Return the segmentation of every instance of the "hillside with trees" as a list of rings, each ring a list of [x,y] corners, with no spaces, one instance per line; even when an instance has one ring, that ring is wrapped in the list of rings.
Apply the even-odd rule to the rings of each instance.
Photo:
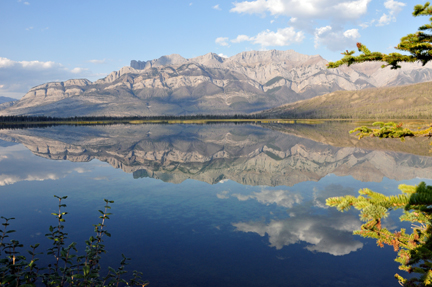
[[[336,118],[369,119],[428,119],[432,118],[432,81],[423,83],[396,87],[375,88],[356,91],[338,91],[310,99],[288,104],[261,112],[256,114],[259,117],[272,118]]]

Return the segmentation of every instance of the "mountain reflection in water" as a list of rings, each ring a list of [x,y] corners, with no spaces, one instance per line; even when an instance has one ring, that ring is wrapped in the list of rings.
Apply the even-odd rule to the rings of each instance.
[[[107,163],[128,173],[133,173],[133,178],[148,177],[160,179],[166,182],[180,183],[187,179],[194,179],[213,184],[228,179],[246,185],[289,186],[306,181],[316,181],[329,174],[341,176],[350,175],[359,180],[380,182],[383,177],[400,180],[418,177],[428,177],[432,172],[432,158],[395,151],[379,150],[387,142],[375,140],[372,144],[365,140],[361,141],[368,149],[356,147],[357,141],[354,137],[347,134],[346,129],[338,135],[334,134],[338,129],[328,132],[328,139],[319,134],[318,138],[322,140],[332,139],[331,145],[308,139],[307,136],[314,138],[308,129],[304,134],[297,127],[302,125],[271,125],[267,126],[280,131],[248,125],[213,125],[209,126],[193,125],[117,125],[113,126],[92,126],[70,127],[60,126],[44,129],[0,130],[0,139],[22,143],[36,155],[49,159],[82,162],[98,159]],[[413,151],[419,152],[419,145],[427,151],[427,144],[424,140],[420,145],[417,141]],[[411,145],[392,141],[394,146],[406,147]],[[346,146],[341,147],[333,146],[337,140]],[[296,134],[280,133],[281,130]],[[349,140],[341,141],[342,135]]]
[[[413,184],[432,177],[432,158],[428,156],[428,142],[408,139],[406,143],[368,139],[360,141],[348,134],[349,126],[263,125],[224,125],[154,125],[72,126],[13,130],[0,130],[0,143],[0,183],[1,189],[0,216],[18,217],[13,229],[24,230],[19,241],[27,245],[39,242],[44,246],[43,235],[49,225],[47,220],[55,205],[51,195],[69,195],[66,228],[75,242],[87,240],[92,228],[88,220],[94,218],[103,197],[114,200],[112,220],[107,225],[113,237],[105,240],[109,254],[107,265],[115,266],[122,253],[134,259],[131,269],[141,270],[153,286],[394,286],[393,276],[397,269],[393,249],[377,249],[375,242],[351,235],[361,225],[356,212],[341,213],[324,205],[327,197],[356,194],[359,188],[367,187],[386,194],[398,193],[397,187],[400,182]],[[391,229],[401,229],[397,216],[387,218],[383,225]],[[18,215],[16,205],[21,207]]]

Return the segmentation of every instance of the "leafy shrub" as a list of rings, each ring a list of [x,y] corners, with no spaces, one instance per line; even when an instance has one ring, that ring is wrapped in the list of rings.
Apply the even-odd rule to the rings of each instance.
[[[53,262],[42,268],[37,264],[38,260],[37,256],[44,253],[36,253],[39,244],[30,245],[31,250],[27,251],[31,255],[31,260],[21,254],[20,251],[24,246],[17,240],[6,241],[10,234],[15,232],[15,230],[8,230],[9,222],[15,218],[9,218],[1,217],[6,222],[2,223],[3,230],[0,234],[0,286],[34,286],[38,285],[51,286],[117,286],[121,285],[134,286],[145,286],[150,283],[141,279],[142,272],[133,271],[133,278],[128,281],[121,278],[126,272],[125,267],[130,259],[123,256],[119,266],[116,270],[108,266],[108,273],[104,276],[101,275],[101,269],[100,262],[102,253],[106,253],[103,237],[112,235],[105,229],[105,222],[111,214],[107,212],[111,207],[112,201],[105,199],[104,211],[99,209],[101,222],[93,226],[96,234],[85,241],[86,247],[83,255],[77,255],[76,243],[74,242],[67,246],[65,242],[68,234],[64,232],[64,226],[62,225],[65,221],[64,217],[68,212],[62,212],[62,208],[67,206],[61,202],[68,197],[53,196],[59,200],[59,209],[58,213],[52,213],[58,220],[58,226],[49,226],[49,232],[45,236],[52,241],[52,247],[47,250],[46,254],[51,256]]]
[[[407,136],[412,137],[427,136],[431,136],[432,127],[422,130],[417,131],[413,131],[407,128],[403,128],[403,123],[397,124],[393,122],[383,123],[385,122],[375,122],[372,126],[379,126],[379,129],[372,129],[366,126],[357,127],[349,133],[357,133],[358,139],[360,139],[366,136],[384,138],[400,138],[403,142]]]

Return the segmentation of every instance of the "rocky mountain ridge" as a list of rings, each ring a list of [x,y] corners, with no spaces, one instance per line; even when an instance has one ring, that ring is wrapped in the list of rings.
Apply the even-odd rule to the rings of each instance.
[[[340,90],[358,90],[372,87],[395,86],[432,80],[432,65],[405,64],[401,70],[380,69],[381,63],[367,63],[334,69],[327,69],[327,61],[318,55],[303,55],[292,50],[282,51],[273,50],[269,51],[253,51],[243,52],[229,58],[224,58],[212,53],[190,59],[186,59],[175,54],[148,61],[131,61],[131,67],[124,67],[95,82],[84,79],[79,79],[44,84],[34,87],[19,101],[11,106],[0,110],[0,115],[45,115],[62,117],[91,115],[98,116],[140,116],[196,114],[229,114],[254,112]]]

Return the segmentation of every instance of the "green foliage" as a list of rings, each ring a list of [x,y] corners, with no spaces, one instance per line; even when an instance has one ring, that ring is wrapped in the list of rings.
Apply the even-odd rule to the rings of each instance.
[[[400,138],[403,142],[406,136],[410,136],[411,137],[416,136],[420,136],[429,133],[432,129],[430,128],[424,130],[418,131],[413,131],[407,128],[403,128],[403,123],[397,124],[393,122],[386,122],[388,123],[380,122],[375,122],[372,126],[379,126],[379,129],[372,129],[365,126],[358,127],[350,131],[350,133],[357,133],[358,139],[360,139],[366,136],[372,137],[387,138]]]
[[[129,286],[144,286],[148,285],[148,281],[141,280],[142,273],[134,271],[132,280],[127,281],[121,278],[126,272],[125,267],[129,258],[123,257],[118,268],[114,269],[110,267],[106,275],[102,277],[100,262],[102,253],[106,253],[103,237],[112,235],[105,229],[105,222],[111,214],[107,212],[111,207],[110,204],[115,202],[105,199],[105,204],[104,211],[99,209],[101,222],[93,226],[96,234],[85,241],[86,245],[84,254],[78,256],[75,241],[66,246],[66,241],[68,233],[64,233],[64,226],[62,225],[65,221],[64,217],[68,212],[62,212],[62,208],[67,206],[61,202],[68,196],[61,197],[55,196],[59,201],[58,207],[59,209],[58,213],[51,213],[57,218],[58,224],[55,226],[49,226],[49,232],[44,236],[52,241],[52,246],[47,250],[46,254],[52,258],[53,262],[44,267],[39,266],[37,256],[44,253],[36,253],[39,244],[31,245],[29,253],[31,257],[29,259],[25,256],[21,255],[22,244],[15,240],[6,241],[10,234],[15,232],[15,230],[8,230],[9,222],[15,218],[9,218],[1,217],[6,222],[2,223],[4,229],[0,235],[0,286],[36,286],[42,284],[45,286],[118,286],[121,284]]]
[[[347,196],[327,199],[326,205],[335,207],[341,211],[348,210],[352,206],[361,211],[360,216],[362,220],[367,222],[361,228],[353,233],[363,236],[376,239],[379,246],[392,245],[395,251],[398,251],[398,257],[394,260],[400,263],[399,269],[411,273],[415,273],[419,276],[410,279],[406,279],[398,274],[394,275],[402,286],[432,286],[432,228],[431,224],[432,214],[432,187],[422,183],[415,187],[404,185],[399,187],[403,194],[396,196],[387,196],[365,189],[359,191],[360,197]],[[343,53],[344,57],[340,61],[328,63],[328,68],[336,68],[345,64],[349,66],[353,64],[374,61],[387,62],[382,67],[390,66],[392,70],[400,68],[399,62],[414,62],[419,61],[425,66],[432,58],[432,35],[425,33],[426,30],[432,31],[432,18],[430,18],[431,23],[420,26],[418,32],[403,37],[396,48],[401,51],[408,52],[408,56],[397,53],[384,54],[380,52],[371,52],[364,44],[356,43],[360,55],[354,57],[355,51],[347,51]],[[432,127],[417,131],[413,131],[393,122],[375,122],[373,126],[379,126],[379,129],[372,129],[366,126],[357,127],[349,133],[357,133],[359,140],[365,136],[384,138],[400,138],[403,142],[406,136],[432,136]],[[389,211],[404,208],[404,214],[400,217],[400,221],[408,221],[414,223],[411,234],[406,233],[405,229],[395,232],[391,232],[381,226],[382,219],[388,216]],[[412,16],[432,15],[432,9],[429,2],[422,5],[416,5]]]
[[[393,122],[383,123],[385,122],[376,122],[372,124],[375,126],[379,125],[380,129],[372,129],[365,126],[358,127],[348,133],[357,133],[358,139],[360,139],[366,136],[372,137],[387,138],[400,138],[401,141],[405,141],[405,137],[432,137],[432,125],[429,127],[421,130],[414,131],[407,128],[403,128],[403,123],[396,124]],[[429,144],[432,145],[432,142]]]
[[[432,226],[431,222],[432,218],[432,186],[428,186],[423,182],[417,186],[399,185],[402,194],[392,196],[388,196],[366,189],[359,190],[359,197],[349,196],[328,198],[325,203],[329,206],[334,207],[343,212],[353,207],[361,211],[360,215],[360,219],[367,222],[361,226],[361,230],[354,231],[355,234],[368,238],[372,238],[377,240],[377,244],[382,248],[385,244],[393,246],[398,255],[395,261],[401,264],[399,269],[410,273],[415,273],[418,275],[408,280],[397,273],[395,277],[402,286],[432,286]],[[404,209],[404,213],[400,218],[401,221],[408,221],[413,223],[411,235],[404,228],[399,231],[391,232],[387,228],[383,228],[381,224],[383,218],[387,217],[389,212],[397,209]]]
[[[425,66],[432,58],[432,35],[424,32],[425,31],[432,31],[432,18],[430,18],[431,23],[419,27],[419,31],[413,34],[409,34],[401,39],[399,44],[395,48],[401,51],[408,52],[410,55],[405,55],[397,53],[384,54],[380,52],[372,52],[364,45],[360,43],[357,43],[357,48],[361,55],[354,56],[355,51],[347,51],[343,53],[344,57],[340,60],[335,62],[331,62],[328,64],[328,68],[336,68],[347,63],[348,67],[352,64],[373,61],[380,61],[388,63],[381,67],[391,66],[391,69],[397,69],[402,67],[398,64],[401,62],[414,62],[419,61]],[[421,16],[428,16],[432,15],[432,9],[429,2],[427,2],[423,5],[415,5],[413,15],[414,17]]]

